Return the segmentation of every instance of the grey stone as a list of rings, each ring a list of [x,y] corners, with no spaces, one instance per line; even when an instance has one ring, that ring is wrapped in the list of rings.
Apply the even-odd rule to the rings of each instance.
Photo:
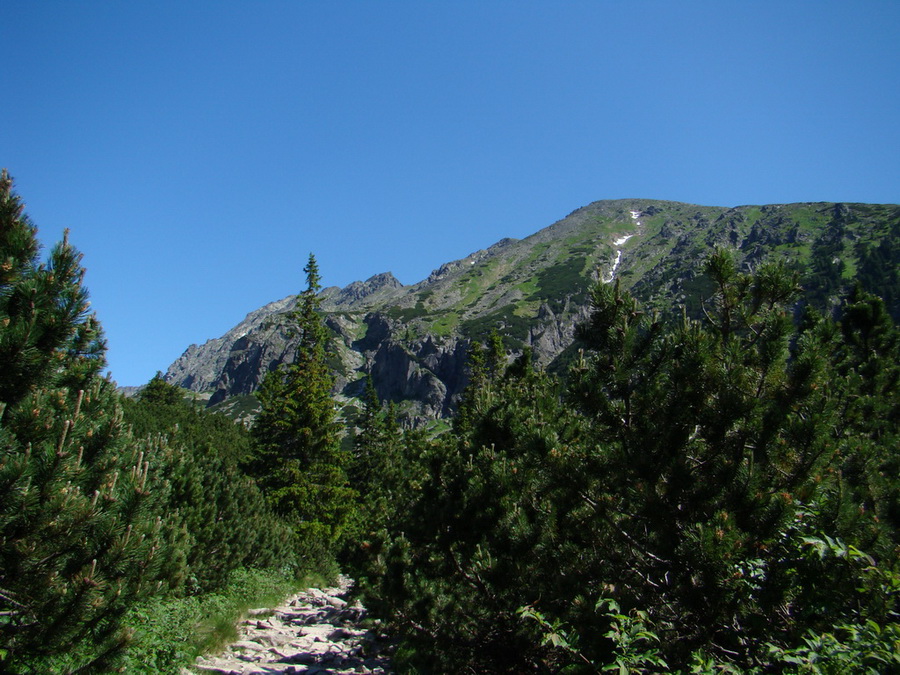
[[[336,597],[330,596],[325,598],[325,602],[332,607],[338,609],[342,609],[346,607],[348,603],[343,599]]]

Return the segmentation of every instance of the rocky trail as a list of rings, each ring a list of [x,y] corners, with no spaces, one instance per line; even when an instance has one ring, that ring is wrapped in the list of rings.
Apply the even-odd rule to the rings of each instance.
[[[340,577],[338,586],[324,589],[308,589],[293,596],[277,608],[252,610],[239,627],[239,639],[217,655],[198,658],[192,669],[183,671],[183,675],[199,673],[215,673],[225,675],[307,674],[318,675],[352,673],[378,675],[393,673],[390,661],[390,645],[377,631],[377,622],[373,628],[362,627],[367,611],[359,604],[349,604],[346,598],[352,585],[350,578]]]

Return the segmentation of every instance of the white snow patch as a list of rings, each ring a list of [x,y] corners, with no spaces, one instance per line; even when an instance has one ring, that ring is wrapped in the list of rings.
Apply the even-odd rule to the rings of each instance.
[[[608,278],[603,279],[603,283],[610,283],[614,280],[616,272],[621,262],[622,256],[622,251],[618,249],[617,253],[616,258],[610,271]]]
[[[604,278],[601,280],[605,283],[611,283],[614,279],[619,266],[620,266],[623,254],[621,249],[617,249],[616,257],[610,270],[608,278]],[[614,241],[614,245],[618,247],[624,245],[633,235],[626,235]],[[631,212],[634,214],[638,212]]]

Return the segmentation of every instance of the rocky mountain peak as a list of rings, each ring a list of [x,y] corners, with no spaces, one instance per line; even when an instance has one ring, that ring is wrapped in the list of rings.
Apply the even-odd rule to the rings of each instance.
[[[384,272],[373,276],[365,281],[356,281],[341,289],[333,287],[325,290],[321,296],[324,304],[338,308],[354,308],[363,300],[370,299],[376,295],[384,295],[384,292],[403,288],[403,284],[393,276],[392,272]]]

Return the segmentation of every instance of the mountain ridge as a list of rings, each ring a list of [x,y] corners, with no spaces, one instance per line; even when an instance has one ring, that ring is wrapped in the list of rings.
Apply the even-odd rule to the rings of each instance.
[[[646,198],[593,201],[523,239],[506,238],[457,260],[444,263],[419,282],[404,286],[389,272],[321,292],[322,306],[332,337],[333,365],[339,379],[336,393],[350,398],[358,394],[365,375],[372,373],[379,395],[403,405],[410,421],[450,415],[465,384],[465,355],[472,340],[483,340],[492,329],[498,329],[511,355],[530,347],[539,365],[552,367],[572,343],[575,326],[586,315],[589,287],[598,279],[608,282],[617,279],[649,309],[667,312],[681,305],[693,316],[713,290],[702,272],[702,262],[717,245],[734,249],[741,265],[751,268],[766,259],[782,259],[803,274],[809,302],[825,309],[856,279],[883,292],[896,318],[900,283],[897,278],[900,206],[822,202],[714,207]],[[298,296],[288,296],[251,312],[224,336],[188,348],[169,368],[165,379],[190,390],[210,392],[213,405],[236,395],[252,394],[267,370],[292,359],[293,345],[284,320]]]

